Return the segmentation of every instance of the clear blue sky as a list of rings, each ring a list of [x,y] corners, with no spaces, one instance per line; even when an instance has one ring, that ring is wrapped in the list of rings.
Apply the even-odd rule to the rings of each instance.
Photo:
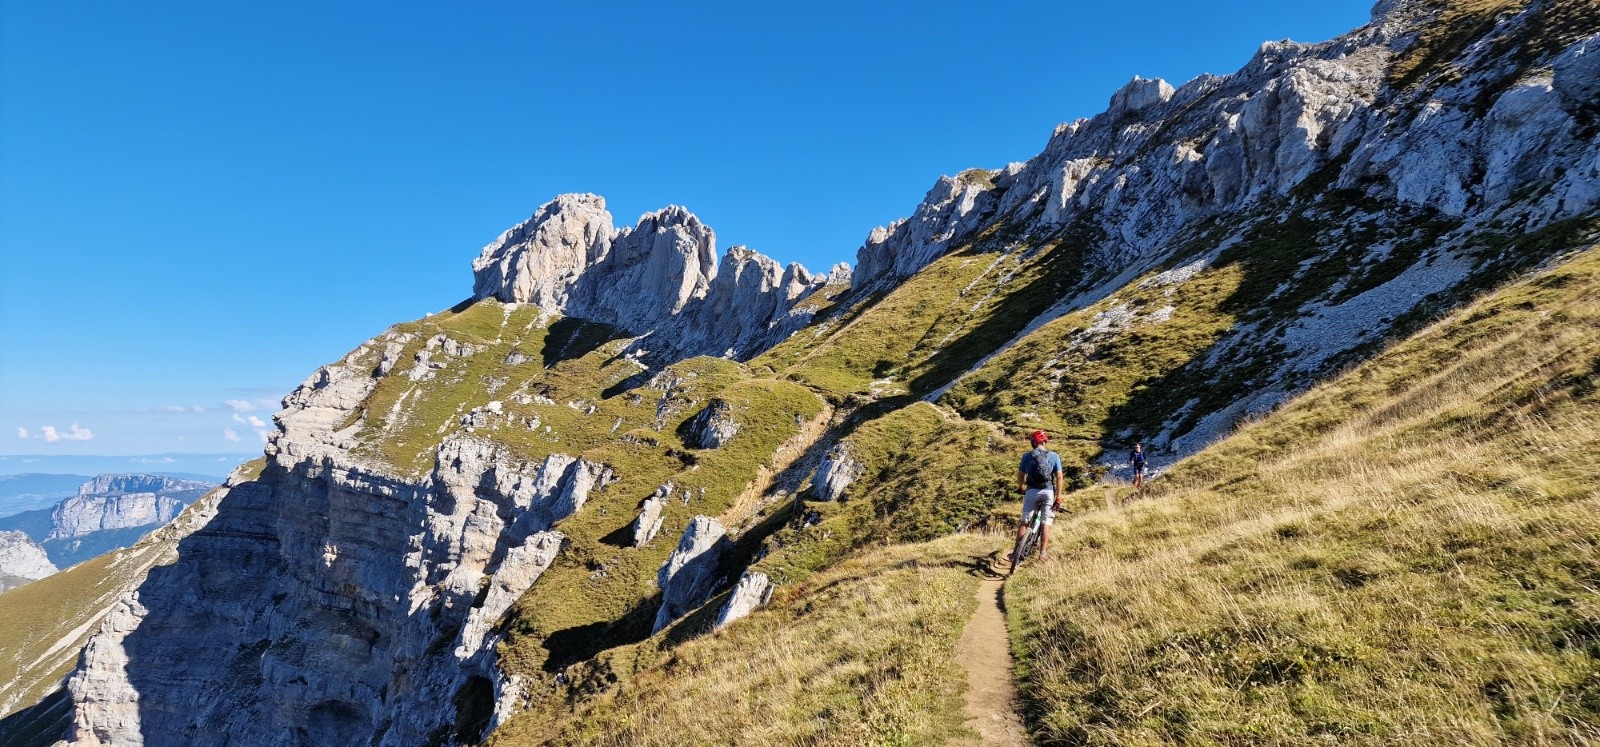
[[[872,227],[908,214],[938,175],[1026,159],[1041,149],[1055,124],[1102,111],[1110,94],[1135,74],[1180,83],[1202,72],[1232,73],[1267,39],[1321,41],[1367,22],[1367,1],[1218,0],[1201,6],[1172,0],[1095,3],[637,3],[382,2],[352,3],[82,2],[6,0],[0,14],[0,454],[257,452],[251,417],[269,418],[277,399],[313,371],[391,324],[451,305],[471,293],[470,262],[484,244],[558,192],[603,193],[619,223],[670,203],[685,205],[716,229],[720,247],[739,244],[817,269],[848,259]]]

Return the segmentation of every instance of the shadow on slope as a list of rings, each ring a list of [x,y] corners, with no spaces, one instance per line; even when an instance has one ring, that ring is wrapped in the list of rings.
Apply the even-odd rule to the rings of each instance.
[[[1592,249],[1564,265],[1498,291],[1177,466],[1147,501],[1058,523],[1057,563],[1021,572],[1012,582],[1012,621],[1023,658],[1024,696],[1043,743],[1220,742],[1243,744],[1460,744],[1588,742],[1600,720],[1600,609],[1592,602],[1600,574],[1595,452],[1600,443],[1600,340],[1591,333],[1600,319],[1600,250]]]
[[[10,747],[47,747],[65,739],[72,722],[72,703],[70,695],[64,686],[54,691],[38,704],[0,719],[0,743]]]

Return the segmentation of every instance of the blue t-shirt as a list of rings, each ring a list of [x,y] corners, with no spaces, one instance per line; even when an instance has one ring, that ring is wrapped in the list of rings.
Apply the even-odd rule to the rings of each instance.
[[[1057,472],[1062,471],[1062,464],[1060,458],[1055,452],[1046,450],[1045,457],[1052,480],[1044,485],[1035,485],[1032,469],[1035,450],[1030,450],[1023,455],[1019,469],[1026,477],[1029,488],[1054,488],[1053,477]]]

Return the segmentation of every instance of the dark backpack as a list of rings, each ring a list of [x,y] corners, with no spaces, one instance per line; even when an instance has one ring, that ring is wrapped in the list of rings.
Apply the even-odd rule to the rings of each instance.
[[[1028,487],[1038,489],[1052,486],[1055,472],[1048,457],[1050,452],[1040,446],[1029,453],[1030,459],[1028,469],[1024,471]]]

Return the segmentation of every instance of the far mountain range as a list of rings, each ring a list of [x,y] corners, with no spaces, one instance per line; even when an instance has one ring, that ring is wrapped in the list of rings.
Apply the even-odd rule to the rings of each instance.
[[[20,565],[13,569],[11,561],[0,562],[0,574],[11,579],[1,589],[45,576],[111,550],[130,546],[146,533],[166,523],[211,488],[216,483],[154,474],[104,474],[90,478],[72,475],[20,475],[0,477],[0,487],[56,494],[53,504],[0,517],[0,528]],[[72,496],[61,498],[60,482],[72,480]],[[0,506],[15,505],[5,500],[16,497],[16,493],[0,494]],[[15,499],[32,501],[32,495]]]

